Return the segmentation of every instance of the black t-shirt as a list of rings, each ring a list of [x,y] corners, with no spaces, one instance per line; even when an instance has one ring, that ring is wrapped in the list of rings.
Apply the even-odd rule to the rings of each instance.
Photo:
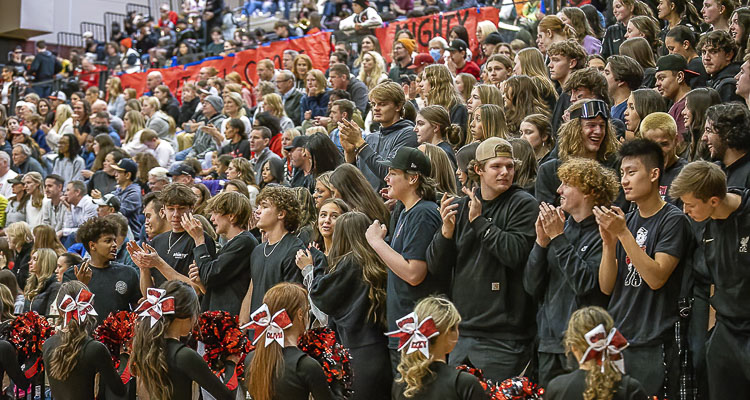
[[[407,260],[413,260],[426,261],[426,254],[429,244],[442,223],[436,203],[420,199],[411,209],[399,213],[394,212],[392,218],[395,222],[393,234],[390,240],[390,246]],[[397,330],[395,321],[413,311],[415,305],[419,300],[432,294],[445,293],[447,288],[433,275],[428,272],[423,282],[415,286],[410,285],[395,274],[392,270],[388,268],[388,274],[386,304],[388,327],[389,331]],[[398,338],[389,338],[389,347],[393,349],[398,348]],[[398,205],[402,210],[403,204],[399,202]]]
[[[412,397],[407,398],[413,400],[430,400],[434,399],[449,400],[486,400],[487,396],[477,378],[466,372],[458,370],[449,366],[443,362],[435,361],[430,364],[429,368],[432,373],[424,377],[422,382],[422,386],[418,392]],[[392,399],[397,400],[407,400],[403,393],[407,387],[404,382],[394,382],[392,389]]]
[[[169,380],[172,385],[172,395],[171,400],[192,400],[192,382],[196,382],[199,386],[208,392],[218,400],[232,400],[236,397],[209,368],[203,358],[196,352],[175,339],[167,339],[165,349]],[[227,382],[235,372],[235,364],[227,361],[224,378]]]
[[[125,395],[125,387],[113,366],[110,352],[103,344],[88,337],[84,340],[77,363],[65,381],[57,380],[48,374],[50,388],[55,399],[64,400],[94,400],[94,386],[95,376],[99,373],[99,386],[106,386],[114,395]],[[61,334],[58,333],[46,340],[43,346],[43,357],[46,367],[50,366],[50,358],[52,351],[61,345]],[[98,295],[95,302],[101,299]]]
[[[750,188],[750,151],[735,161],[730,166],[721,165],[727,176],[727,186],[731,187]]]
[[[454,150],[453,149],[448,142],[442,141],[444,142],[440,142],[437,146],[444,150],[448,157],[454,169],[458,168],[457,167],[457,162]]]
[[[580,369],[570,373],[556,377],[549,384],[546,392],[544,396],[545,400],[583,400],[583,393],[586,388],[586,371]],[[643,400],[647,398],[645,391],[639,382],[635,379],[627,375],[623,375],[611,400]]]
[[[313,194],[315,186],[315,181],[314,177],[312,173],[305,175],[304,171],[299,168],[295,168],[290,184],[291,187],[304,187],[308,189]]]
[[[104,268],[98,268],[91,265],[92,277],[88,285],[89,289],[95,296],[93,304],[98,315],[97,318],[99,322],[105,319],[111,312],[126,311],[132,310],[142,296],[140,291],[138,270],[132,267],[114,262],[110,262],[108,267]],[[63,282],[76,280],[73,266],[64,273]]]
[[[683,270],[690,252],[693,248],[693,237],[687,216],[671,204],[667,203],[657,213],[648,218],[641,217],[638,210],[626,214],[626,224],[638,244],[653,259],[656,253],[666,253],[680,260],[665,284],[657,290],[653,290],[645,282],[619,242],[616,251],[618,270],[617,276],[609,305],[609,311],[617,326],[632,345],[649,345],[657,342],[678,319],[678,301]]]
[[[243,139],[236,143],[230,143],[222,147],[221,148],[218,153],[218,157],[224,154],[228,154],[235,158],[240,157],[249,158],[251,153],[249,145],[249,141],[247,139]]]
[[[255,247],[251,256],[251,279],[253,286],[251,301],[251,312],[257,310],[263,303],[263,297],[270,288],[281,282],[291,282],[302,283],[302,274],[295,261],[297,251],[306,248],[301,240],[289,232],[279,241],[273,245],[269,245],[267,241]]]
[[[190,264],[192,264],[194,260],[193,250],[195,249],[195,243],[188,233],[184,231],[180,233],[169,231],[158,235],[153,239],[151,245],[165,262],[182,275],[188,276]],[[204,232],[204,240],[209,255],[213,258],[216,254],[216,247],[213,239]],[[154,287],[158,287],[167,279],[157,270],[152,268],[151,272],[154,284]]]
[[[100,191],[102,195],[108,194],[114,191],[116,187],[116,181],[114,177],[109,175],[105,172],[103,170],[99,170],[94,173],[88,182],[88,195],[95,189]]]
[[[663,175],[660,180],[660,194],[662,199],[680,208],[681,208],[683,202],[679,199],[673,199],[668,195],[668,191],[672,183],[684,166],[688,164],[686,160],[682,158],[678,158],[676,162],[663,171]]]
[[[296,347],[285,347],[282,351],[284,366],[282,376],[276,380],[274,390],[275,394],[274,399],[293,400],[309,400],[311,393],[314,400],[332,400],[336,398],[331,391],[328,385],[326,377],[320,364],[315,360],[300,350]]]

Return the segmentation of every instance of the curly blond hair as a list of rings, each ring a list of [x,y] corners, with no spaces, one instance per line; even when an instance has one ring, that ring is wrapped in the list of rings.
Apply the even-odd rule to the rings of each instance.
[[[612,169],[605,167],[600,163],[594,160],[576,157],[565,161],[559,168],[557,173],[561,181],[568,185],[576,187],[585,195],[592,196],[595,206],[608,206],[613,202],[617,195],[619,190],[619,181],[616,174]]]

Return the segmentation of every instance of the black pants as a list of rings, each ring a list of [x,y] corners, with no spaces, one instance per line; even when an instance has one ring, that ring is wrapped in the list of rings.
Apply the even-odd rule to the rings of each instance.
[[[716,325],[706,345],[706,356],[709,392],[711,399],[750,399],[750,335],[733,332],[718,320]]]
[[[531,343],[527,341],[507,340],[488,338],[466,337],[461,335],[456,346],[449,356],[449,364],[454,367],[468,362],[475,367],[483,370],[484,376],[497,382],[520,375],[528,365],[531,355]]]
[[[645,346],[630,346],[623,351],[623,355],[626,373],[640,382],[648,396],[657,396],[658,398],[679,399],[679,380],[680,372],[679,355],[675,342],[670,339],[661,344]]]
[[[354,394],[349,398],[353,400],[370,399],[379,399],[386,400],[391,398],[391,387],[393,383],[393,377],[389,368],[390,364],[388,349],[382,344],[379,343],[350,349],[352,360],[352,382]]]
[[[565,354],[540,352],[537,353],[538,357],[538,384],[542,387],[547,387],[550,381],[556,377],[573,371],[578,368],[578,363],[571,357],[569,357]]]

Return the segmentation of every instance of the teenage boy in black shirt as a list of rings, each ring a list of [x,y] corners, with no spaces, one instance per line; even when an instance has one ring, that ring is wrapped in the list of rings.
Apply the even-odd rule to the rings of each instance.
[[[509,141],[492,136],[477,147],[475,158],[470,164],[469,173],[479,175],[480,186],[466,197],[457,200],[444,194],[441,205],[442,228],[436,234],[428,248],[427,257],[428,271],[438,276],[451,276],[456,283],[450,290],[450,296],[462,316],[458,342],[450,357],[451,365],[457,365],[468,361],[485,372],[486,377],[500,381],[519,374],[527,364],[531,355],[531,341],[535,335],[533,317],[534,305],[523,287],[523,270],[535,238],[534,226],[538,213],[538,203],[528,192],[513,184],[516,163]]]
[[[435,182],[430,179],[431,165],[427,156],[418,149],[407,147],[400,147],[392,159],[380,163],[390,168],[385,180],[387,186],[387,196],[397,202],[391,221],[393,235],[390,239],[390,246],[385,240],[389,229],[379,221],[375,220],[366,233],[368,243],[388,267],[386,314],[389,332],[397,330],[396,321],[412,311],[419,300],[432,294],[445,292],[448,287],[427,271],[426,252],[432,238],[440,227],[441,221],[437,205],[433,200],[435,196]],[[390,338],[389,345],[392,365],[395,374],[400,358],[397,338]]]
[[[732,187],[750,188],[750,139],[750,112],[744,104],[731,103],[729,104],[718,104],[710,107],[706,113],[705,131],[702,140],[706,142],[712,159],[719,162],[722,168],[727,175],[727,186]]]
[[[209,254],[201,222],[191,215],[184,215],[182,224],[197,246],[193,251],[195,263],[190,272],[190,278],[202,287],[204,294],[201,307],[203,311],[214,310],[226,311],[234,315],[239,315],[241,303],[250,282],[250,259],[249,255],[258,244],[254,236],[246,230],[252,211],[249,199],[238,192],[223,192],[210,199],[207,208],[218,235],[223,236],[227,241],[215,257]]]
[[[240,324],[248,323],[251,313],[259,308],[263,303],[263,297],[270,288],[281,282],[291,282],[302,283],[302,276],[301,271],[296,264],[296,255],[298,251],[305,248],[303,242],[293,234],[298,229],[300,214],[300,206],[293,189],[280,186],[270,186],[263,189],[256,199],[258,206],[255,215],[257,222],[256,226],[261,230],[265,239],[263,243],[255,248],[250,256],[251,266],[251,281],[241,305],[240,318]]]
[[[599,289],[598,273],[602,250],[601,239],[593,212],[593,206],[610,206],[617,195],[619,188],[618,179],[615,173],[594,160],[579,158],[574,158],[562,164],[557,172],[562,182],[558,190],[561,196],[561,207],[556,207],[542,202],[536,224],[537,237],[524,271],[524,287],[529,294],[538,299],[540,304],[537,314],[539,373],[539,384],[544,387],[555,377],[574,370],[576,365],[569,362],[562,341],[570,317],[574,311],[582,307],[593,305],[606,307],[608,299]],[[570,215],[566,222],[565,213]]]
[[[143,247],[138,246],[135,242],[128,243],[128,250],[133,260],[140,268],[141,280],[140,286],[144,296],[148,287],[159,287],[165,280],[180,280],[194,284],[188,277],[190,266],[194,262],[193,251],[196,246],[193,240],[185,230],[182,224],[182,216],[191,212],[197,198],[188,185],[178,183],[168,184],[162,191],[159,198],[163,205],[165,215],[171,226],[171,230],[156,236],[149,245],[144,243]],[[216,253],[215,244],[212,238],[204,233],[204,239],[209,254],[213,257]]]
[[[615,322],[630,344],[624,353],[626,371],[641,383],[649,396],[677,398],[679,386],[679,360],[674,339],[674,325],[678,320],[678,300],[680,296],[682,272],[693,247],[692,235],[688,219],[678,208],[662,200],[659,190],[659,180],[664,163],[662,150],[657,144],[646,139],[636,139],[625,143],[620,150],[621,162],[621,182],[627,200],[635,203],[639,208],[627,214],[617,207],[595,207],[594,211],[602,238],[603,248],[598,280],[602,292],[611,296],[609,311]]]
[[[735,398],[750,399],[750,377],[747,373],[750,362],[750,299],[750,254],[748,248],[750,233],[750,190],[742,188],[727,189],[726,176],[717,165],[703,161],[697,161],[687,165],[674,181],[670,193],[674,197],[682,198],[686,214],[695,221],[707,221],[701,244],[714,288],[711,304],[716,309],[716,324],[706,345],[708,385],[711,399]]]
[[[63,281],[80,280],[87,285],[89,289],[96,297],[94,307],[98,315],[96,319],[100,322],[112,312],[132,310],[141,297],[138,274],[137,269],[114,262],[117,252],[116,238],[119,228],[115,223],[105,218],[95,217],[86,221],[77,230],[77,240],[81,242],[91,258],[79,267],[70,268],[63,276]],[[90,270],[90,275],[86,275]]]

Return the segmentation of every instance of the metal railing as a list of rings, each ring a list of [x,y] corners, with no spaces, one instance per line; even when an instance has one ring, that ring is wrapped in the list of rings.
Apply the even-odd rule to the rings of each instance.
[[[100,23],[86,22],[80,22],[80,31],[82,35],[85,31],[89,31],[93,33],[93,39],[99,42],[106,42],[108,38],[105,25]]]
[[[104,12],[104,21],[105,29],[107,36],[106,40],[109,41],[112,35],[112,23],[116,22],[119,24],[121,31],[124,30],[124,23],[128,16],[125,14],[110,12]]]
[[[58,46],[63,46],[76,47],[83,48],[84,46],[83,36],[79,33],[62,32],[58,32],[57,37],[57,42]]]
[[[129,13],[133,11],[137,13],[138,14],[142,14],[145,16],[151,16],[151,8],[148,6],[132,3],[127,3],[126,6],[126,11]]]
[[[160,8],[162,4],[167,4],[170,6],[170,10],[178,13],[179,15],[181,8],[181,0],[149,0],[149,6],[151,11],[151,15],[155,18],[159,18],[160,14]]]

